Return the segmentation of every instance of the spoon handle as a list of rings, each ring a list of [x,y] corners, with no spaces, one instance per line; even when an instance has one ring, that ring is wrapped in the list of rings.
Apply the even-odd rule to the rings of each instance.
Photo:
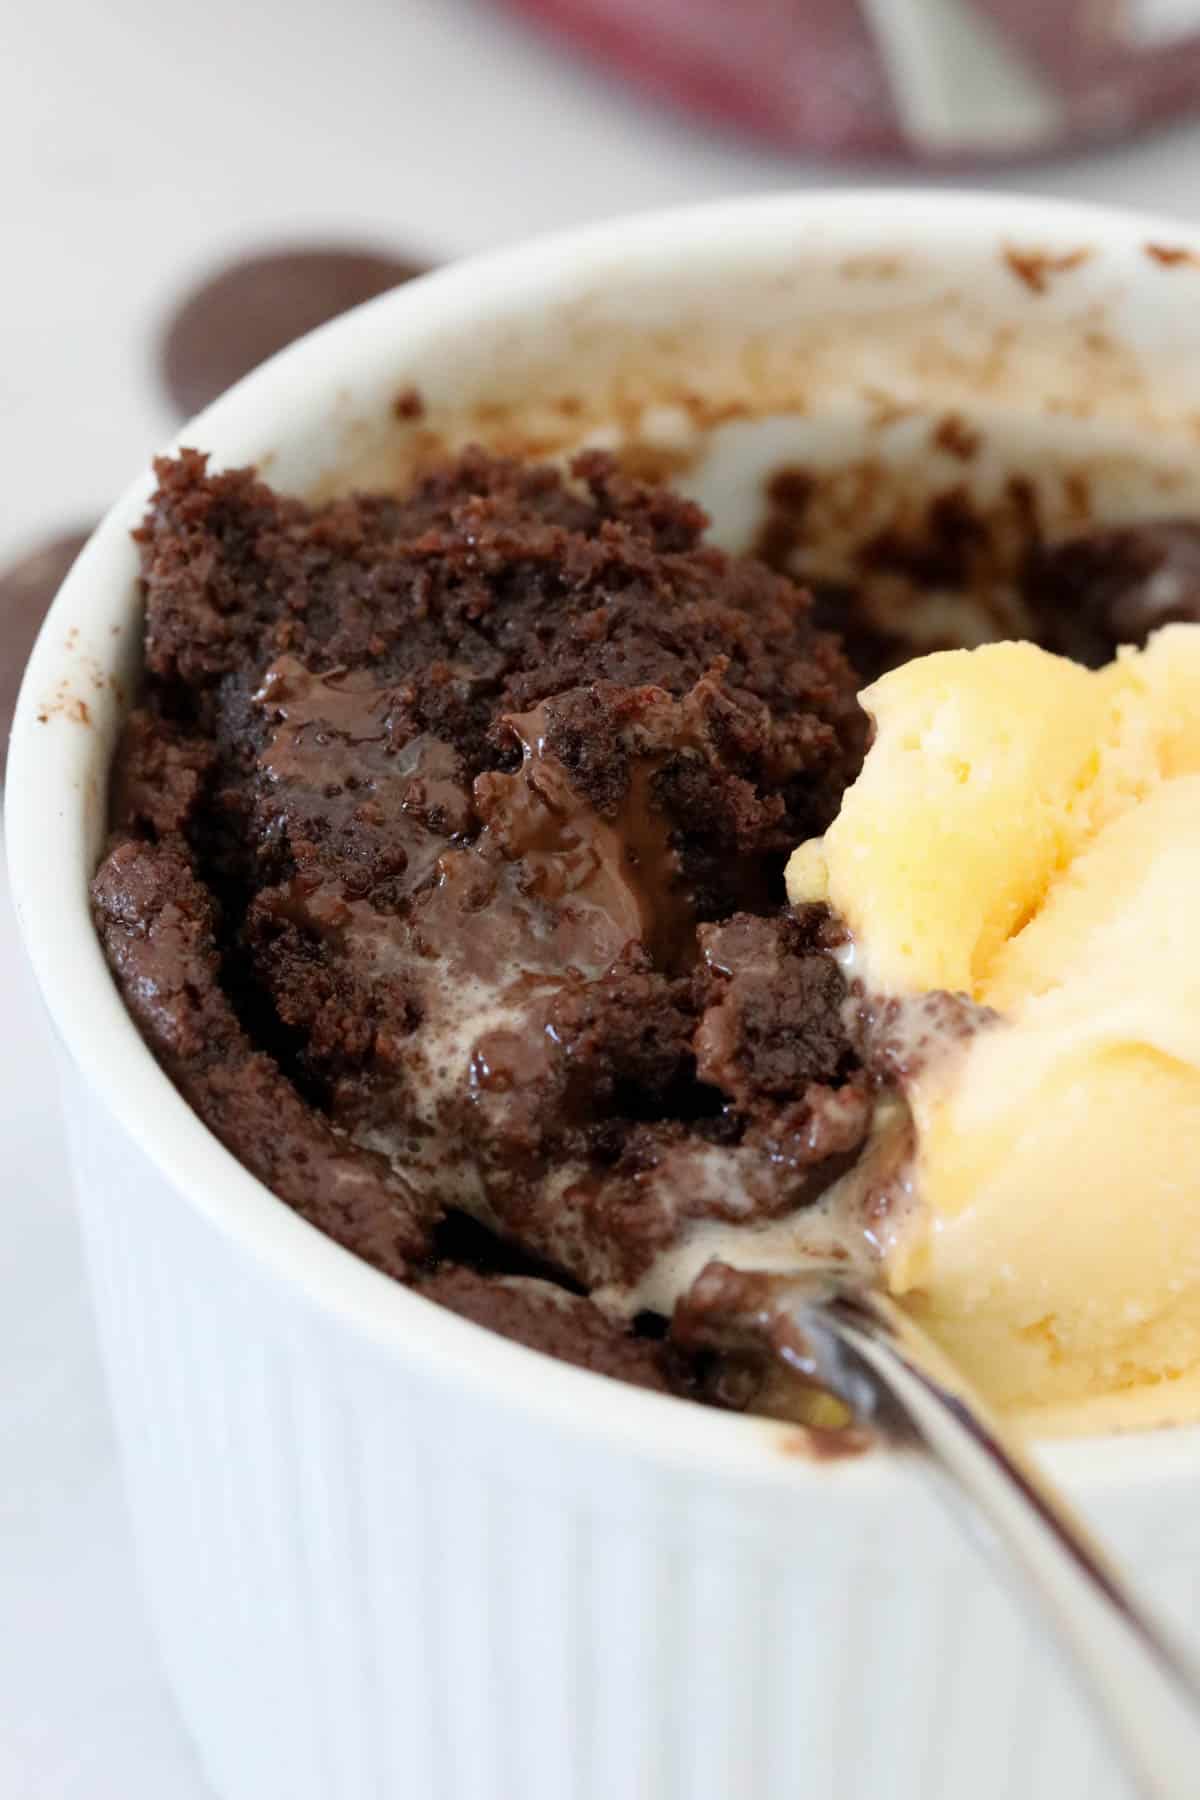
[[[848,1282],[829,1284],[806,1299],[801,1282],[785,1304],[812,1359],[795,1357],[891,1443],[922,1450],[965,1504],[970,1525],[984,1525],[991,1548],[1023,1575],[1025,1588],[1055,1631],[1121,1751],[1142,1794],[1155,1800],[1193,1800],[1200,1791],[1200,1679],[1187,1656],[1141,1606],[1067,1504],[1035,1470],[920,1327],[885,1295]]]

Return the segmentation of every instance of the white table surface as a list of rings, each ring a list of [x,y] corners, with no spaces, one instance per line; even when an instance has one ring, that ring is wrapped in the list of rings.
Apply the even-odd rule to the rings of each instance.
[[[167,306],[199,271],[246,246],[326,236],[359,237],[439,258],[614,212],[746,191],[880,179],[797,163],[667,119],[577,69],[476,0],[210,1],[200,7],[169,0],[13,0],[0,17],[0,473],[0,562],[48,532],[92,520],[176,424],[154,382],[153,334]],[[2,866],[0,870],[0,1137],[4,1145],[0,1247],[0,1796],[5,1800],[205,1800],[207,1790],[166,1695],[140,1609],[67,1182],[44,1024],[18,953]],[[1029,190],[1132,204],[1200,218],[1200,127],[1186,127],[1111,153],[1007,176]]]

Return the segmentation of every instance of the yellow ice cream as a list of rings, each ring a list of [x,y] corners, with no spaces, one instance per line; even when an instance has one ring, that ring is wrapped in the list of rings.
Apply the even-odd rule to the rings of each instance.
[[[828,900],[852,931],[854,969],[870,992],[906,997],[941,988],[964,992],[1002,1015],[999,1022],[928,1062],[908,1093],[918,1131],[912,1220],[889,1255],[888,1280],[993,1399],[1056,1428],[1090,1429],[1200,1416],[1200,626],[1175,626],[1094,674],[1023,643],[920,658],[886,677],[863,695],[878,731],[862,773],[825,838],[798,849],[787,872],[791,900]]]

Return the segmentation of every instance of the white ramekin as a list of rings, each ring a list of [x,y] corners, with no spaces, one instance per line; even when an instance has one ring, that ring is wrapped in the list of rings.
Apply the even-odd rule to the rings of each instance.
[[[151,485],[143,476],[102,523],[61,591],[34,651],[14,727],[7,785],[7,842],[20,924],[60,1041],[65,1104],[103,1347],[150,1609],[180,1708],[224,1800],[751,1800],[994,1800],[1122,1792],[1059,1672],[908,1465],[883,1457],[820,1465],[784,1427],[704,1411],[555,1364],[419,1300],[327,1241],[274,1199],[202,1127],[151,1059],[115,994],[91,929],[85,888],[103,837],[107,759],[137,668],[139,597],[130,537]],[[472,436],[537,451],[634,434],[711,500],[727,537],[745,536],[770,469],[851,460],[877,471],[849,518],[951,472],[929,435],[948,411],[983,429],[984,445],[957,477],[983,492],[1014,468],[1033,473],[1050,522],[1200,506],[1200,240],[1164,223],[1020,199],[889,193],[760,200],[621,222],[447,269],[328,326],[251,376],[182,434],[224,464],[258,461],[284,487],[325,490],[357,474],[395,477],[436,443]],[[1150,1590],[1185,1626],[1200,1619],[1200,1431],[1052,1446],[1050,1463]]]

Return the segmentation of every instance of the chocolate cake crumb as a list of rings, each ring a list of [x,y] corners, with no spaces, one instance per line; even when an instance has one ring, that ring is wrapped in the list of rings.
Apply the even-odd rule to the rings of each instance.
[[[93,904],[102,942],[130,1013],[169,1074],[210,1129],[253,1172],[308,1221],[385,1272],[403,1279],[426,1249],[431,1218],[413,1189],[378,1156],[348,1143],[325,1117],[306,1105],[273,1061],[248,1041],[221,986],[214,899],[197,878],[185,846],[174,841],[157,844],[128,839],[112,848],[93,881]]]
[[[573,1365],[616,1378],[636,1386],[662,1392],[676,1391],[688,1383],[687,1364],[682,1354],[665,1343],[639,1337],[610,1322],[589,1300],[546,1281],[507,1275],[486,1276],[466,1268],[447,1265],[415,1282],[415,1291],[471,1321]]]
[[[1110,661],[1121,644],[1143,645],[1154,630],[1171,622],[1200,622],[1200,525],[1192,519],[1162,519],[1095,531],[1036,550],[1031,557],[1025,585],[1026,600],[1045,646],[1095,669]]]
[[[867,1094],[839,1019],[840,979],[814,924],[779,911],[784,861],[797,840],[825,828],[861,762],[866,734],[853,671],[791,581],[703,544],[704,514],[680,496],[633,481],[597,452],[578,457],[569,476],[468,451],[403,497],[361,494],[316,509],[274,493],[250,470],[215,471],[187,450],[157,465],[159,485],[138,533],[146,597],[144,694],[126,727],[113,776],[112,843],[93,884],[95,913],[109,959],[136,1022],[185,1095],[232,1151],[305,1217],[424,1293],[526,1341],[645,1385],[691,1389],[681,1357],[604,1316],[585,1294],[629,1285],[697,1219],[769,1218],[812,1199],[867,1130]],[[469,1267],[452,1221],[470,1217],[475,1240]]]

